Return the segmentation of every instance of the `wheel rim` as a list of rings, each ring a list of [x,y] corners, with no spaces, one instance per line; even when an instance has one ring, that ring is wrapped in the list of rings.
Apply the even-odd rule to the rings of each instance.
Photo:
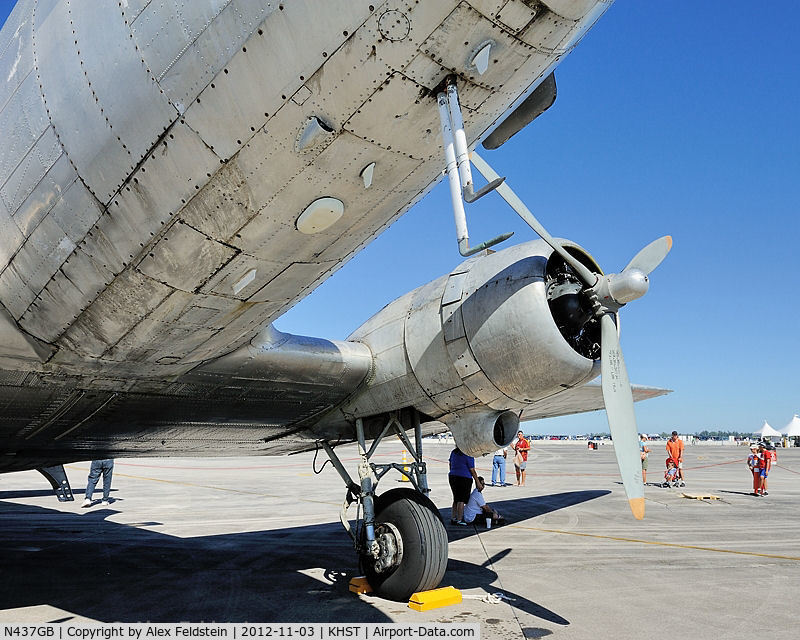
[[[383,574],[400,565],[403,559],[403,547],[402,536],[396,526],[389,522],[383,522],[376,525],[375,530],[376,538],[380,551],[379,557],[373,561],[373,567],[377,574]]]

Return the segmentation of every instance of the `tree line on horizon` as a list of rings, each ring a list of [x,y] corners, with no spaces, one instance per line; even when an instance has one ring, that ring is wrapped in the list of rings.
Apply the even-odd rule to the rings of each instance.
[[[741,432],[729,430],[716,430],[714,431],[704,430],[691,434],[700,439],[712,439],[723,438],[727,439],[730,435],[736,438],[752,438],[754,434],[747,432]],[[610,438],[610,432],[599,432],[587,434],[589,438]],[[671,431],[663,431],[658,435],[665,439],[671,437]],[[678,428],[678,433],[682,433]]]

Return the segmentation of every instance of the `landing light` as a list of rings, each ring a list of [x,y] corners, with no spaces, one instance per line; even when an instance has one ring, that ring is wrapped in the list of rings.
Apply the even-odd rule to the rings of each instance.
[[[340,219],[344,211],[344,205],[342,201],[336,198],[330,197],[324,197],[316,200],[306,207],[297,219],[296,226],[299,231],[306,234],[314,234],[325,230],[331,226]]]

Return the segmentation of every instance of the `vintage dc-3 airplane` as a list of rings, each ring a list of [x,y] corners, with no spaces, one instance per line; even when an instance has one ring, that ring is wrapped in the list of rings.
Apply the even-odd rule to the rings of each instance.
[[[476,456],[510,443],[521,420],[606,408],[625,488],[636,517],[645,509],[632,400],[663,394],[664,390],[630,386],[619,345],[616,315],[620,307],[646,293],[649,275],[672,246],[667,236],[643,248],[621,272],[606,276],[584,248],[552,238],[473,147],[496,148],[550,106],[555,98],[554,68],[607,9],[612,0],[261,0],[207,0],[195,2],[19,0],[0,34],[0,384],[0,472],[39,468],[66,499],[65,462],[120,456],[275,455],[324,448],[347,485],[342,517],[375,592],[397,600],[440,583],[447,561],[447,533],[427,492],[421,437],[450,428],[460,449]],[[459,250],[467,258],[457,269],[391,302],[343,341],[289,335],[270,323],[310,292],[423,196],[444,174],[450,183]],[[505,235],[470,248],[464,205],[495,189],[542,238],[492,251]],[[415,488],[375,493],[379,479],[397,465],[370,462],[379,441],[396,433],[415,456],[410,473]],[[341,464],[333,447],[356,441],[362,458],[355,481]],[[473,164],[488,180],[483,188],[473,186]],[[349,527],[346,507],[356,504],[356,528]],[[602,372],[602,385],[586,384]]]

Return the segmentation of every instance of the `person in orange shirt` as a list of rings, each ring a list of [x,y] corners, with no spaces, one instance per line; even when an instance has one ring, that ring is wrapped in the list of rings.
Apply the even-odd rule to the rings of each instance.
[[[666,450],[669,456],[670,457],[677,461],[678,473],[680,480],[680,486],[685,486],[685,482],[683,470],[683,462],[684,442],[678,438],[678,434],[677,431],[673,431],[670,438],[666,441]]]

